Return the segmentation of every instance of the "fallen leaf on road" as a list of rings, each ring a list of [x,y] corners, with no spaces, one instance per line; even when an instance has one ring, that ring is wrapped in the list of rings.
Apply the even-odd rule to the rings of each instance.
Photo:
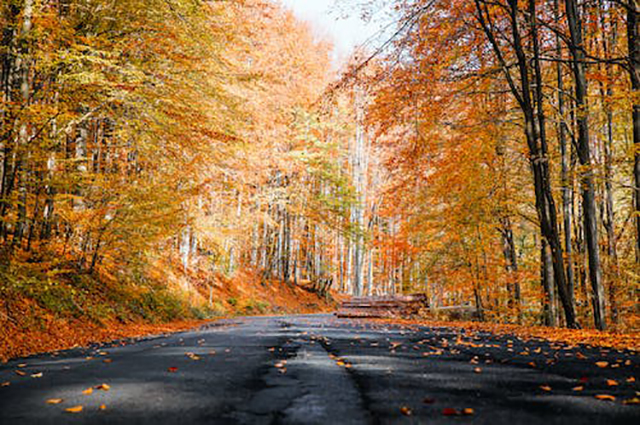
[[[109,391],[110,387],[108,384],[103,383],[94,388],[98,390]]]
[[[27,367],[27,363],[22,363],[17,365],[18,368],[22,368]]]
[[[19,376],[24,376],[27,374],[23,371],[19,370],[15,370],[15,373]]]
[[[106,406],[105,404],[101,404],[99,407],[99,410],[103,410],[102,411],[106,410]]]
[[[636,382],[636,381],[635,377],[630,377],[625,381],[628,383],[632,383]]]
[[[600,394],[595,396],[596,399],[601,400],[611,401],[615,401],[616,398],[614,396],[606,394]]]
[[[407,416],[411,416],[413,412],[412,412],[411,408],[410,408],[406,406],[402,406],[400,409],[400,411],[403,415]]]
[[[11,383],[8,381],[4,381],[6,382],[1,382],[0,385],[0,387],[6,387],[10,386]]]
[[[541,390],[546,391],[548,392],[552,390],[553,389],[549,386],[547,385],[543,385],[539,387]]]
[[[78,413],[82,412],[83,408],[83,406],[78,405],[80,406],[69,407],[71,408],[66,408],[65,411],[71,413]]]
[[[113,360],[111,359],[103,359],[103,363],[110,364],[108,363],[112,363]]]
[[[474,373],[482,373],[482,369],[478,367],[474,369]]]
[[[636,397],[634,397],[634,398],[626,400],[623,401],[623,404],[628,405],[640,405],[640,398]]]
[[[168,372],[173,373],[177,372],[178,370],[178,368],[176,367],[169,367],[168,370]]]
[[[43,375],[43,373],[41,372],[37,373],[35,373],[30,376],[33,378],[41,378]]]
[[[466,416],[474,415],[475,412],[474,409],[470,408],[464,408],[462,412],[463,415],[468,415]]]
[[[608,386],[617,386],[618,384],[618,382],[614,380],[610,379],[607,379],[606,382]]]
[[[82,391],[83,393],[83,394],[87,395],[91,395],[93,392],[93,388],[89,387],[91,388],[88,388]]]
[[[53,405],[62,403],[63,399],[55,398],[54,399],[50,399],[46,400],[46,403],[49,404],[53,404]]]
[[[610,364],[606,361],[600,361],[595,363],[596,365],[597,366],[601,368],[605,368]]]
[[[457,409],[451,408],[444,408],[442,411],[442,415],[447,416],[456,416],[460,415],[460,413]]]
[[[584,387],[582,386],[575,386],[577,387],[573,387],[572,390],[575,391],[583,391],[584,389]]]

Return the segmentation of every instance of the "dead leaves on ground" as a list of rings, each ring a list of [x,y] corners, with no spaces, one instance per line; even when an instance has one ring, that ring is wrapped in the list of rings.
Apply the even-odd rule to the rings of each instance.
[[[66,412],[71,413],[79,413],[83,411],[83,406],[79,405],[78,406],[70,407],[65,409]]]
[[[413,413],[412,409],[410,407],[406,406],[402,406],[400,409],[400,412],[405,416],[411,416]]]
[[[470,408],[465,408],[461,410],[460,410],[453,408],[444,408],[442,411],[442,415],[445,416],[471,416],[475,414],[475,413],[474,409]]]
[[[595,395],[594,397],[599,400],[610,401],[615,401],[616,399],[616,397],[608,394],[597,394],[599,395]]]

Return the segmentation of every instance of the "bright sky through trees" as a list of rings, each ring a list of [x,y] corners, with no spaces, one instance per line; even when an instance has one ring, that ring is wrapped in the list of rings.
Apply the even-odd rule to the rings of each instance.
[[[346,10],[348,2],[337,0],[281,0],[285,5],[293,10],[297,17],[311,23],[315,31],[322,36],[328,35],[335,45],[334,62],[340,62],[347,59],[353,48],[365,42],[379,31],[379,25],[374,22],[366,22],[361,19],[357,10],[351,11]]]

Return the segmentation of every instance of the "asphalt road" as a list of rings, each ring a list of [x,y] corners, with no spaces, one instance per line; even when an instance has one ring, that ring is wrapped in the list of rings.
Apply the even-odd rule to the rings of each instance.
[[[0,366],[0,383],[11,382],[0,389],[0,424],[237,424],[366,424],[370,423],[443,424],[640,424],[640,406],[622,403],[639,395],[639,353],[583,347],[573,347],[536,340],[526,342],[517,338],[445,328],[416,328],[340,320],[326,315],[236,319],[217,322],[196,331],[128,341],[19,359]],[[613,395],[616,400],[599,400],[595,395]],[[66,408],[83,406],[80,413],[66,412]],[[59,404],[47,404],[52,399]]]

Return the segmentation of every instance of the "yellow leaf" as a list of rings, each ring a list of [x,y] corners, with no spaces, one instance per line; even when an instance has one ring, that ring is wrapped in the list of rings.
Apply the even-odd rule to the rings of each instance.
[[[102,404],[99,406],[99,410],[106,410],[106,405],[104,404]]]
[[[574,391],[583,391],[584,389],[584,387],[582,386],[577,386],[571,389]]]
[[[83,394],[87,395],[91,395],[93,392],[93,388],[89,387],[91,388],[88,388],[82,391],[83,393]]]
[[[82,412],[83,408],[83,406],[79,405],[80,406],[69,407],[71,408],[66,408],[65,411],[71,413],[78,413]]]
[[[598,394],[600,395],[596,395],[595,398],[600,400],[615,401],[616,398],[614,396],[606,394]]]
[[[43,375],[43,373],[41,372],[37,373],[35,373],[30,376],[33,378],[41,378]]]
[[[58,404],[62,403],[63,399],[55,398],[54,399],[50,399],[46,400],[46,403],[49,404]]]
[[[474,409],[470,408],[464,408],[462,411],[463,415],[468,415],[466,416],[474,415],[475,412]]]
[[[540,386],[540,389],[544,390],[542,391],[547,391],[547,392],[552,390],[552,388],[551,387],[547,385],[542,385],[544,386]]]

